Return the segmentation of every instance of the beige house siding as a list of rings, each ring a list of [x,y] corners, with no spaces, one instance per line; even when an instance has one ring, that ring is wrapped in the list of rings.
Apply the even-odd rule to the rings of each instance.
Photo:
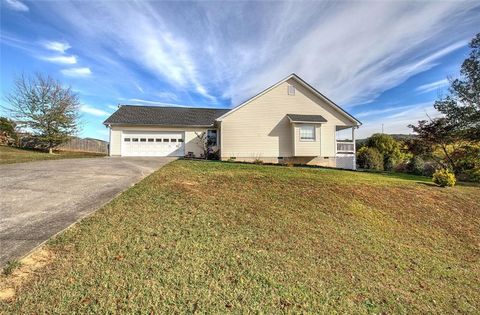
[[[319,145],[318,156],[335,157],[335,134],[336,126],[354,126],[354,123],[323,100],[318,97],[293,78],[282,83],[223,118],[221,122],[222,145],[221,150],[222,159],[227,159],[235,156],[238,160],[246,160],[254,158],[261,159],[283,157],[291,157],[295,155],[295,146],[299,146],[300,153],[307,147],[292,139],[292,133],[296,135],[286,114],[321,115],[328,121],[320,126],[319,138]],[[288,84],[296,87],[295,95],[288,95]]]
[[[315,141],[304,141],[300,140],[300,130],[301,126],[306,124],[299,124],[297,123],[292,125],[292,127],[294,130],[294,139],[293,137],[294,145],[294,151],[293,156],[321,156],[321,124],[315,124]]]
[[[203,152],[202,145],[198,138],[196,134],[200,134],[207,131],[207,128],[166,127],[138,126],[112,126],[111,131],[110,156],[121,156],[121,146],[122,130],[146,132],[150,131],[179,132],[184,132],[185,138],[185,154],[188,154],[188,152],[193,152],[195,156],[199,157]]]

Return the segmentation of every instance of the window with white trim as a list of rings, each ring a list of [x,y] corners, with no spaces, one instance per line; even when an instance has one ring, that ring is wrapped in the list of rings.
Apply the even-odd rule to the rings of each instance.
[[[303,125],[301,126],[300,127],[300,140],[303,141],[315,141],[315,126],[313,125]]]

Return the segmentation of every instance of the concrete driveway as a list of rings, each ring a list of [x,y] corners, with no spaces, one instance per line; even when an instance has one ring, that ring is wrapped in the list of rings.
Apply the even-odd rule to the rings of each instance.
[[[120,193],[143,178],[175,158],[85,158],[35,162],[4,165],[0,165],[0,267],[10,260],[20,258],[51,237],[85,216],[91,213]]]

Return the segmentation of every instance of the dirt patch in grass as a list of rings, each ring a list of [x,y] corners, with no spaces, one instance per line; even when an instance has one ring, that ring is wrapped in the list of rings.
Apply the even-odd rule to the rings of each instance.
[[[478,313],[480,289],[480,187],[458,186],[448,190],[421,184],[425,179],[418,177],[400,177],[322,169],[309,169],[191,161],[176,161],[164,167],[127,191],[93,215],[57,237],[47,247],[56,258],[17,289],[16,297],[2,305],[6,313],[151,313],[226,313],[331,313],[354,314],[383,313]]]
[[[31,280],[34,276],[34,275],[39,273],[43,267],[53,261],[53,253],[49,250],[42,247],[29,255],[18,262],[18,267],[7,274],[0,276],[0,300],[10,300],[14,298],[16,293],[16,289],[22,286],[27,281]]]

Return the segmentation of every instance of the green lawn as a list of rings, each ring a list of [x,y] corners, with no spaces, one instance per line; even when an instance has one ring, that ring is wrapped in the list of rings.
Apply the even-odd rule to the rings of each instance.
[[[395,176],[323,169],[294,168],[214,162],[176,161],[154,173],[105,206],[95,214],[49,242],[47,248],[56,258],[18,289],[16,297],[0,306],[7,313],[226,313],[262,312],[267,313],[480,313],[480,188],[469,186],[442,188],[432,186],[425,177]]]
[[[27,162],[42,160],[67,159],[65,158],[79,158],[98,157],[105,156],[105,154],[94,153],[86,152],[74,152],[60,151],[50,154],[34,150],[16,148],[4,146],[0,146],[0,164],[7,164]]]

